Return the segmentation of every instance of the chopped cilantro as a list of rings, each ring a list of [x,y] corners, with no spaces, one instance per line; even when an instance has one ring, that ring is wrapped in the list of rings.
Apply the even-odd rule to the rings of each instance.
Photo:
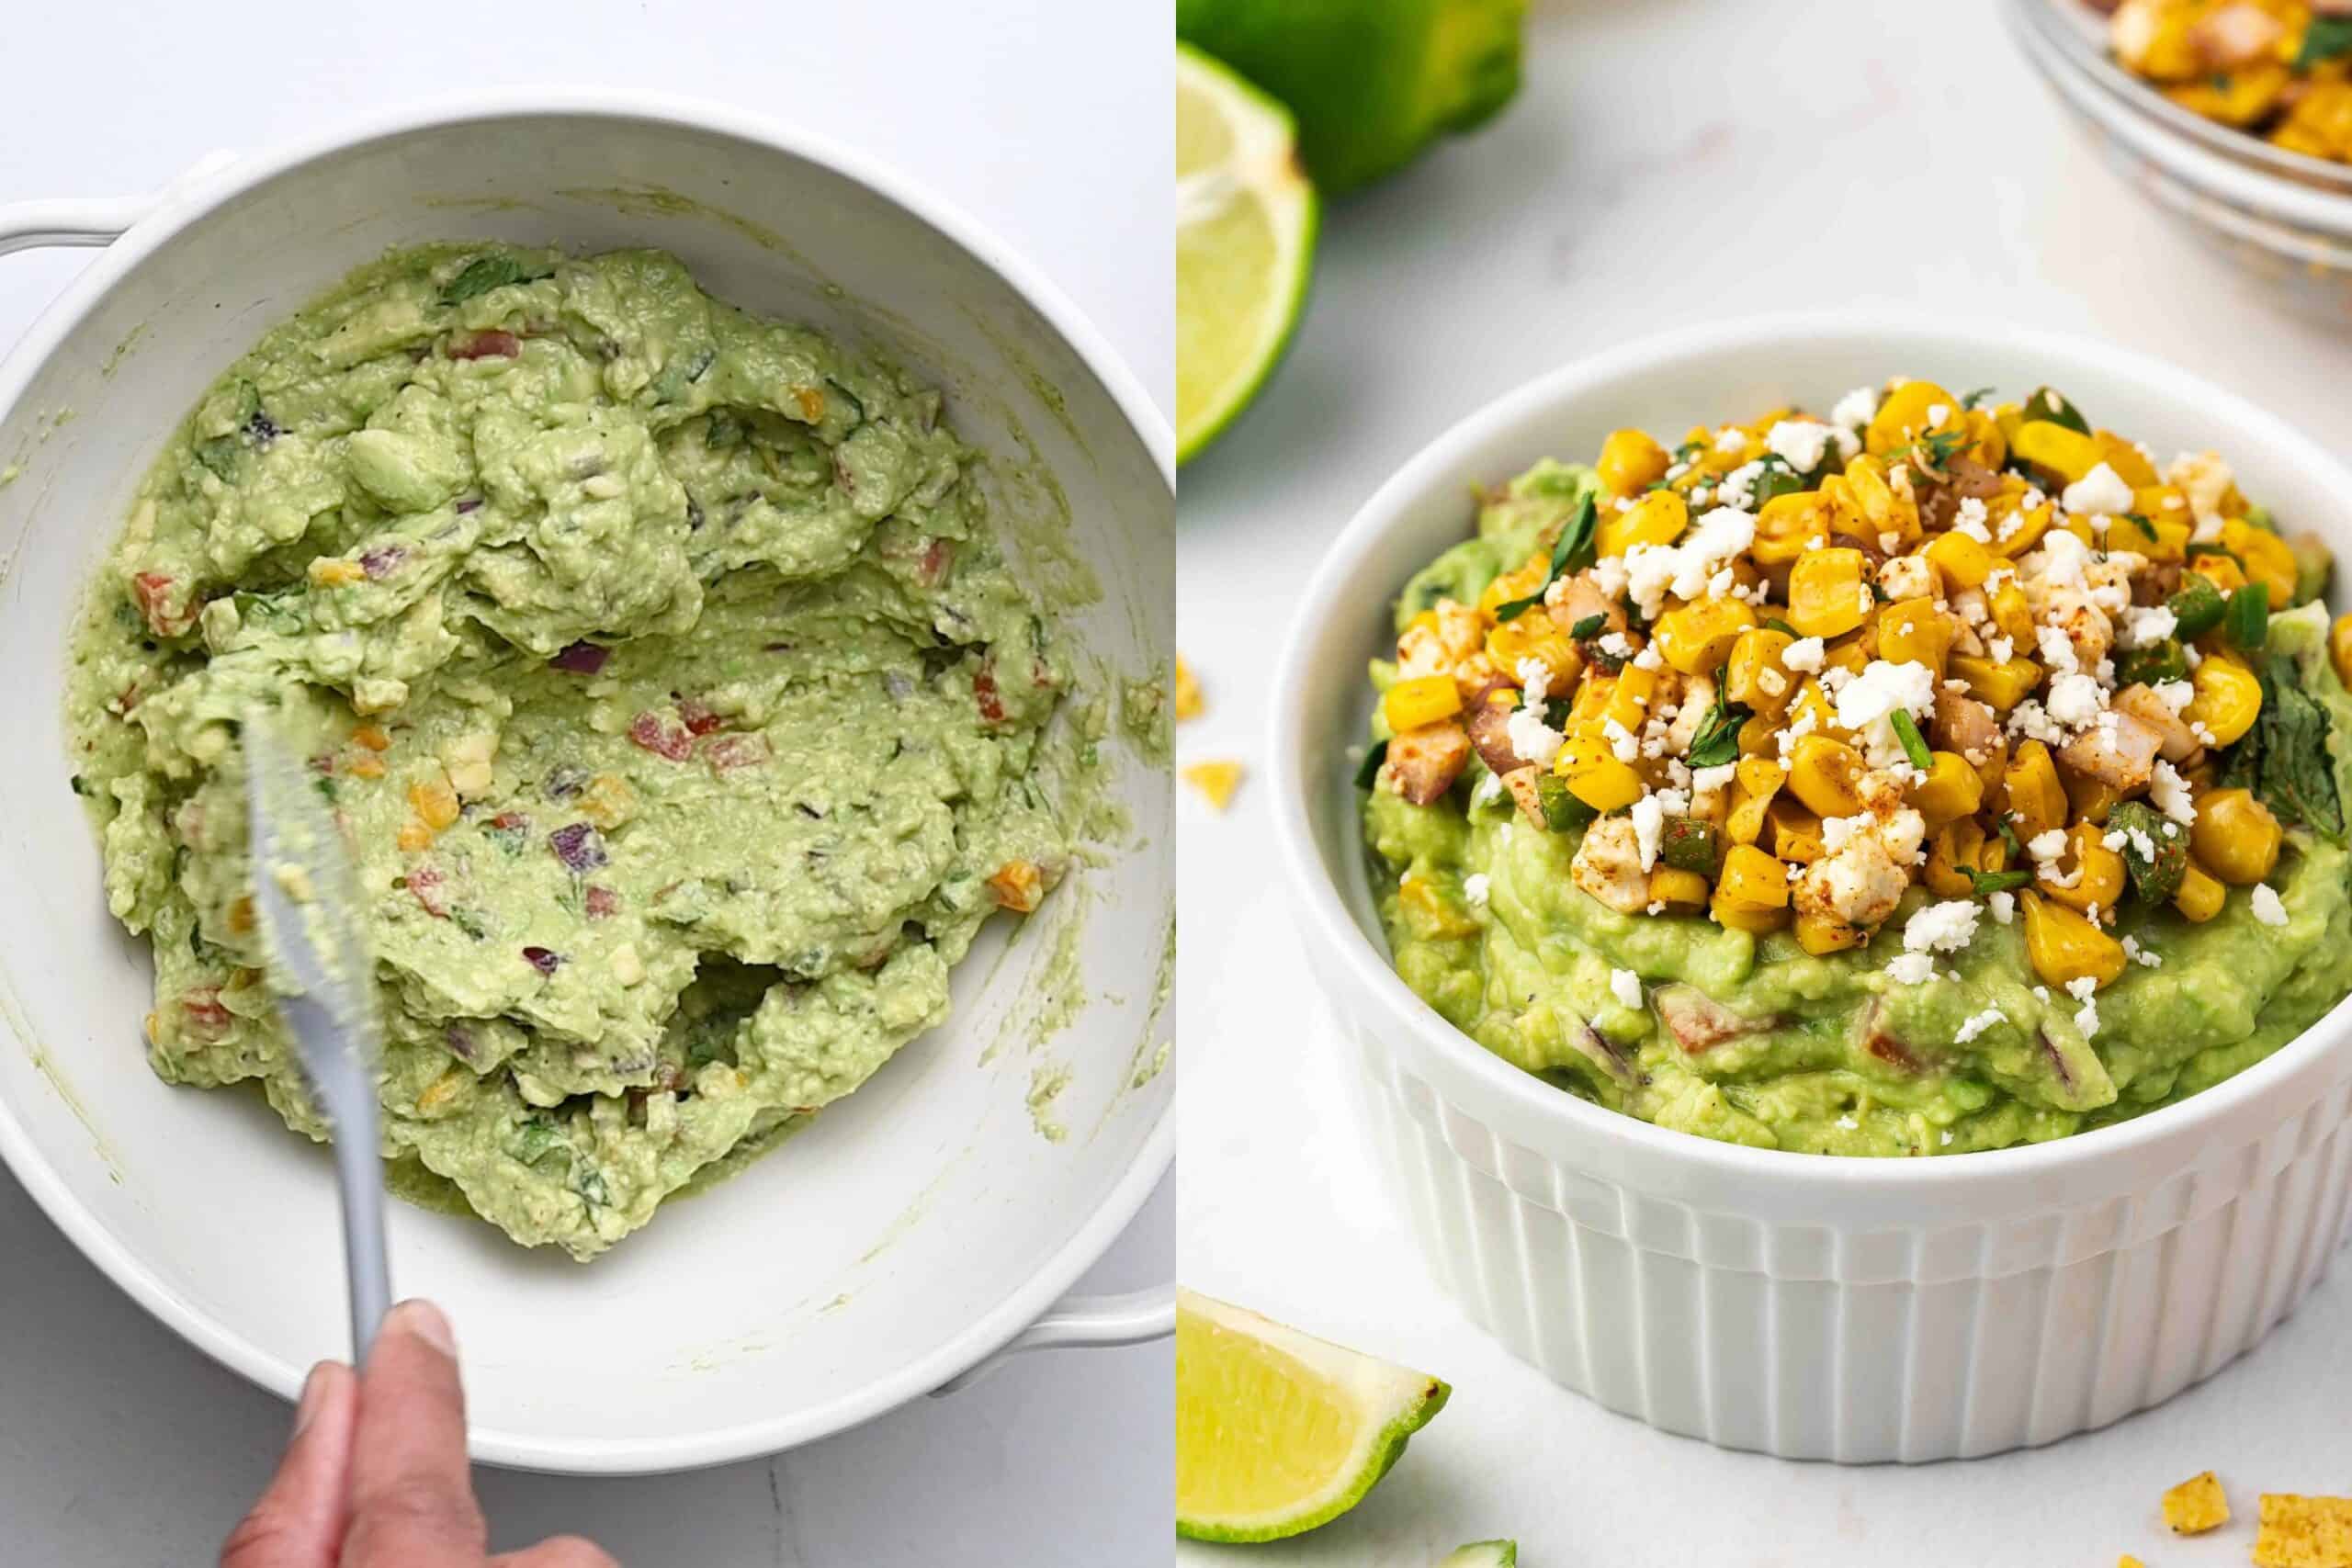
[[[1584,641],[1597,637],[1605,624],[1605,615],[1596,612],[1580,619],[1572,626],[1570,635],[1572,640]]]
[[[1982,401],[1995,393],[1996,389],[1989,385],[1973,389],[1963,395],[1961,405],[1963,410],[1972,411],[1977,408]]]
[[[1737,761],[1739,730],[1750,715],[1746,706],[1729,702],[1724,670],[1717,670],[1713,702],[1693,738],[1683,760],[1693,769],[1720,766]]]
[[[2294,63],[2297,70],[2306,70],[2315,64],[2352,53],[2352,17],[2317,16],[2312,18]]]
[[[1565,522],[1555,538],[1544,582],[1530,596],[1503,603],[1494,612],[1497,622],[1507,622],[1542,604],[1551,584],[1570,571],[1592,564],[1597,526],[1595,503],[1589,491],[1583,497],[1576,513]]]
[[[1971,881],[1973,892],[1979,896],[2024,888],[2032,883],[2035,874],[2030,871],[2022,869],[1988,873],[1971,868],[1963,868]]]
[[[1890,714],[1890,722],[1911,764],[1924,773],[1932,768],[1932,755],[1911,714],[1905,709],[1897,707]]]

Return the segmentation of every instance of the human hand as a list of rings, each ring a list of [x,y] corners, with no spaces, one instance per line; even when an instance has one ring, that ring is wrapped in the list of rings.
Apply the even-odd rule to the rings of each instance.
[[[299,1404],[295,1430],[276,1476],[222,1547],[221,1568],[619,1568],[608,1553],[579,1537],[553,1538],[516,1552],[487,1556],[487,1527],[470,1483],[463,1394],[451,1330],[444,1314],[426,1302],[409,1300],[389,1314],[360,1372],[338,1362],[321,1362],[309,1375]]]

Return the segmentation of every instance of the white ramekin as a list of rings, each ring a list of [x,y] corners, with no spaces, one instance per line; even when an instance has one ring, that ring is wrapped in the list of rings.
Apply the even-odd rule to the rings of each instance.
[[[0,367],[0,716],[16,751],[0,776],[0,1156],[92,1261],[164,1322],[233,1369],[288,1395],[313,1358],[346,1354],[332,1165],[247,1095],[171,1089],[147,1069],[140,1031],[150,983],[144,950],[107,919],[96,849],[69,786],[61,715],[67,615],[119,527],[132,487],[196,395],[271,322],[384,248],[444,237],[673,250],[716,296],[867,344],[944,389],[957,431],[988,453],[1015,559],[1066,572],[1068,550],[1094,567],[1104,596],[1075,615],[1078,637],[1113,676],[1161,668],[1172,641],[1173,443],[1167,424],[1115,355],[1048,283],[966,217],[842,146],[720,107],[612,91],[527,90],[390,112],[252,159],[213,161],[156,198],[0,206],[0,254],[33,243],[107,246]],[[1175,896],[1168,771],[1123,760],[1114,787],[1138,831],[1051,898],[1021,942],[992,930],[956,972],[955,1015],[786,1146],[708,1194],[666,1207],[656,1223],[589,1268],[514,1247],[483,1224],[394,1206],[393,1282],[450,1307],[466,1359],[475,1453],[490,1462],[577,1472],[668,1470],[769,1452],[837,1431],[977,1371],[1007,1348],[1129,1342],[1172,1330],[1173,1286],[1131,1297],[1062,1299],[1146,1199],[1172,1157],[1171,1081],[1137,1071],[1175,1027],[1158,1003]],[[1045,1022],[1042,999],[1076,982],[1089,996],[1066,1029]],[[1075,924],[1076,980],[1057,959],[1064,923]],[[1030,1098],[1067,1072],[1047,1110]]]
[[[2107,51],[2104,17],[2079,0],[2007,0],[2007,15],[2018,47],[2106,161],[2121,177],[2283,299],[2337,321],[2352,319],[2352,167],[2290,152],[2190,112],[2116,64]]]
[[[1903,373],[2018,395],[2045,382],[2161,450],[2217,448],[2280,517],[2352,551],[2352,472],[2278,420],[2175,368],[2098,345],[1992,323],[1841,317],[1767,318],[1687,331],[1580,361],[1488,405],[1414,457],[1352,519],[1307,589],[1277,675],[1270,746],[1274,808],[1310,964],[1361,1058],[1375,1135],[1431,1268],[1468,1315],[1516,1354],[1570,1388],[1661,1428],[1790,1458],[1910,1461],[1985,1454],[2092,1429],[2169,1397],[2248,1349],[2306,1294],[2344,1237],[2352,1187],[2352,1016],[2344,1006],[2268,1060],[2174,1109],[2041,1146],[1920,1160],[1840,1159],[1751,1149],[1666,1131],[1572,1098],[1487,1053],[1422,1004],[1391,970],[1368,889],[1352,763],[1370,708],[1364,662],[1387,644],[1390,604],[1409,573],[1471,528],[1471,486],[1515,474],[1540,457],[1589,455],[1619,424],[1669,430],[1792,402],[1823,408],[1849,388]]]

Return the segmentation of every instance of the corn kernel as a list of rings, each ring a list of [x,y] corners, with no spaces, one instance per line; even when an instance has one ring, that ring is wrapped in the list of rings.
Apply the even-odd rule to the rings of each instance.
[[[1801,802],[1785,792],[1771,802],[1766,812],[1766,836],[1769,852],[1780,861],[1809,864],[1819,859],[1825,852],[1820,818]]]
[[[1858,928],[1828,916],[1811,913],[1800,913],[1794,920],[1794,931],[1800,944],[1807,953],[1817,956],[1860,945],[1868,934]]]
[[[310,562],[307,571],[310,581],[314,584],[330,587],[352,584],[365,580],[365,570],[356,562],[334,558],[317,558]]]
[[[1871,605],[1871,596],[1864,584],[1865,560],[1860,550],[1842,547],[1808,551],[1792,567],[1789,592],[1791,623],[1805,637],[1837,637],[1862,624]]]
[[[1954,591],[1981,587],[1995,568],[1996,560],[1984,545],[1965,534],[1944,533],[1928,541],[1923,552],[1937,567],[1949,591]]]
[[[1932,599],[1916,598],[1883,606],[1877,622],[1878,657],[1891,663],[1918,663],[1931,670],[1939,682],[1944,677],[1945,665],[1958,629],[1956,620],[1937,611]]]
[[[2181,885],[2176,891],[2173,901],[2176,908],[2187,919],[2195,923],[2209,922],[2222,912],[2226,900],[2226,888],[2220,881],[2192,863],[2185,868]]]
[[[2292,548],[2276,534],[2238,518],[2231,518],[2222,524],[2222,543],[2242,560],[2248,581],[2264,585],[2272,611],[2284,610],[2292,602],[2300,573]]]
[[[1857,786],[1867,768],[1860,753],[1845,743],[1816,733],[1799,737],[1792,749],[1788,788],[1804,806],[1821,817],[1845,817],[1859,814],[1863,808]]]
[[[2261,709],[2260,680],[2233,655],[2209,654],[2190,674],[2193,694],[2181,717],[2189,724],[2202,723],[2212,737],[2211,744],[2224,747],[2233,743],[2251,729]]]
[[[1671,463],[1670,456],[1662,446],[1642,430],[1628,428],[1612,431],[1604,440],[1596,465],[1597,475],[1607,491],[1613,496],[1628,496],[1662,479]]]
[[[2049,986],[2060,987],[2087,976],[2102,987],[2119,976],[2129,961],[2119,942],[2074,909],[2052,903],[2032,890],[2018,895],[2025,910],[2026,943],[2029,957],[2037,975]]]
[[[1961,400],[1933,382],[1911,379],[1887,392],[1866,428],[1866,450],[1880,457],[1898,453],[1924,435],[1957,430],[1965,427]]]
[[[1790,898],[1789,883],[1781,861],[1750,844],[1735,844],[1726,852],[1717,885],[1717,897],[1724,906],[1747,910],[1770,910],[1787,907]]]
[[[1689,521],[1689,502],[1679,491],[1660,489],[1644,495],[1633,508],[1623,513],[1608,512],[1597,531],[1597,550],[1600,556],[1622,556],[1634,544],[1665,545],[1673,543],[1686,530]]]
[[[1392,732],[1401,734],[1449,718],[1461,710],[1461,695],[1451,675],[1435,675],[1399,681],[1388,688],[1382,700],[1382,714]]]
[[[1976,656],[1955,655],[1949,660],[1949,675],[1964,682],[1970,695],[1991,705],[1996,713],[2005,716],[2039,685],[2043,671],[2031,660],[2014,658],[2005,663]]]
[[[1754,538],[1748,553],[1759,566],[1773,567],[1792,564],[1809,553],[1814,539],[1827,540],[1835,504],[1826,490],[1815,491],[1799,491],[1781,494],[1768,502],[1758,515]]]
[[[1959,754],[1941,750],[1932,752],[1927,777],[1910,787],[1909,797],[1931,833],[1955,819],[1973,815],[1981,806],[1984,785],[1976,771]]]
[[[2249,886],[2261,882],[2275,869],[2283,838],[2280,823],[2267,807],[2242,787],[2211,792],[2198,800],[2196,819],[2190,829],[2191,849],[2197,862],[2226,885]]]
[[[379,726],[367,722],[356,728],[352,733],[352,741],[370,751],[380,753],[390,749],[391,742],[390,735]]]
[[[2120,852],[2106,848],[2100,828],[2089,822],[2078,820],[2066,835],[2075,870],[2080,873],[2071,886],[2058,886],[2046,868],[2041,873],[2037,883],[2043,896],[2067,907],[2088,914],[2093,908],[2111,916],[2126,890],[2126,867]]]
[[[1686,675],[1711,672],[1724,667],[1741,635],[1758,626],[1756,614],[1745,602],[1728,598],[1711,598],[1665,612],[1654,624],[1653,637],[1660,656],[1671,667]]]
[[[2011,444],[2014,456],[2070,483],[2080,480],[2105,459],[2094,438],[2052,422],[2036,420],[2020,424]]]
[[[1666,904],[1670,908],[1690,912],[1707,907],[1711,894],[1710,885],[1702,874],[1659,864],[1649,874],[1648,890],[1651,902]]]
[[[1222,811],[1227,807],[1241,780],[1244,766],[1237,761],[1211,761],[1190,764],[1182,770],[1183,778],[1200,791],[1215,809]]]
[[[433,831],[413,815],[402,824],[396,836],[396,846],[404,852],[418,852],[429,847],[434,840]]]
[[[2028,740],[2019,745],[2012,755],[2004,777],[1999,801],[2002,810],[2015,818],[2014,829],[2021,843],[2064,824],[2069,806],[2052,758],[2044,741]]]

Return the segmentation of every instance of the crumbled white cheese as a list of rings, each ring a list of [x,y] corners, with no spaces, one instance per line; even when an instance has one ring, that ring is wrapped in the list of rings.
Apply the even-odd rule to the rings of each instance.
[[[2007,1022],[2007,1015],[1996,1006],[1985,1009],[1963,1021],[1954,1036],[1954,1044],[1963,1044],[1990,1029]],[[1947,1131],[1943,1137],[1948,1144],[1951,1140],[1951,1134]]]
[[[2187,782],[2169,761],[2159,760],[2154,763],[2150,784],[2150,797],[2161,811],[2175,822],[2184,826],[2192,825],[2197,818],[2192,793]]]
[[[2086,1042],[2098,1032],[2099,1022],[2095,998],[2098,982],[2095,976],[2084,976],[2068,982],[2064,987],[2068,994],[2082,1004],[2072,1021]]]
[[[2186,680],[2157,682],[2151,687],[2153,694],[2175,715],[2180,714],[2194,698],[2193,683]]]
[[[1928,665],[1908,662],[1898,664],[1872,659],[1858,675],[1844,683],[1835,695],[1838,724],[1850,730],[1860,730],[1900,709],[1917,715],[1932,711],[1936,699],[1935,676]]]
[[[1736,773],[1736,764],[1726,763],[1716,766],[1697,769],[1690,773],[1690,786],[1694,793],[1702,795],[1717,792],[1729,786]]]
[[[1887,963],[1886,972],[1894,980],[1905,985],[1921,985],[1932,978],[1934,971],[1933,959],[1928,953],[1906,951],[1896,955]]]
[[[2258,921],[2269,927],[2282,927],[2289,923],[2289,916],[2278,895],[2267,884],[2256,884],[2250,894],[2250,907]]]
[[[1608,740],[1618,761],[1631,763],[1641,754],[1641,741],[1616,718],[1611,716],[1605,719],[1602,729],[1603,737]]]
[[[1627,1009],[1639,1010],[1644,1006],[1644,992],[1639,977],[1634,971],[1622,968],[1613,968],[1611,976],[1611,988],[1617,1000]]]
[[[1523,761],[1540,766],[1550,766],[1564,744],[1563,733],[1548,725],[1541,712],[1521,707],[1513,711],[1506,719],[1506,736],[1513,751]]]
[[[2162,955],[2140,944],[2135,938],[2126,935],[2120,944],[2128,959],[2143,966],[2151,968],[2161,967],[2163,961]]]
[[[1853,430],[1867,425],[1874,415],[1879,405],[1878,392],[1873,387],[1862,386],[1849,391],[1833,406],[1830,417],[1832,423],[1845,429]]]
[[[2131,649],[2154,645],[2173,637],[2177,627],[2177,617],[2168,607],[2162,605],[2149,606],[2129,606],[2122,611],[2118,630],[2118,640],[2122,648]]]
[[[1713,440],[1713,448],[1716,453],[1728,456],[1738,454],[1746,450],[1749,438],[1746,432],[1736,427],[1726,426],[1718,432]]]
[[[1911,916],[1904,928],[1903,942],[1905,949],[1916,953],[1951,952],[1964,949],[1973,938],[1979,917],[1979,907],[1971,899],[1953,899],[1925,906]]]
[[[2071,729],[2083,729],[2093,724],[2107,707],[2108,694],[2094,676],[2080,673],[2069,673],[2058,677],[2052,682],[2045,709],[2052,718]]]
[[[1768,433],[1766,443],[1768,449],[1783,459],[1800,474],[1809,473],[1820,465],[1836,434],[1832,426],[1810,420],[1783,420],[1776,423]]]
[[[1490,878],[1487,873],[1473,873],[1464,878],[1462,886],[1464,898],[1474,908],[1484,908],[1487,904],[1490,887]]]
[[[1966,497],[1960,502],[1952,525],[1952,531],[1969,537],[1981,544],[1990,545],[1993,541],[1989,527],[1989,513],[1986,502],[1979,497]]]
[[[2015,911],[2015,898],[2013,893],[2002,889],[1987,895],[1987,905],[1996,923],[2006,926],[2013,921]]]
[[[1814,672],[1821,669],[1825,656],[1825,641],[1819,637],[1808,637],[1792,641],[1782,652],[1781,662],[1789,671],[1798,672]]]
[[[1645,873],[1655,867],[1663,829],[1665,813],[1657,796],[1652,793],[1634,802],[1629,813],[1635,831],[1641,866]]]
[[[2122,515],[2131,512],[2133,504],[2133,491],[2107,462],[2099,462],[2081,479],[2067,486],[2062,495],[2062,503],[2068,512],[2082,514]]]

